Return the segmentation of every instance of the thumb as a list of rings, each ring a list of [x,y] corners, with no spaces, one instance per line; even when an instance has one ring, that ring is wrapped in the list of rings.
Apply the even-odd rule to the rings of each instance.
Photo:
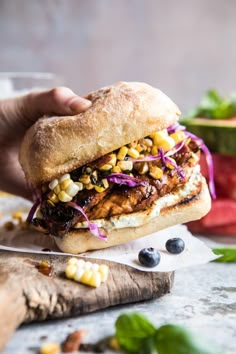
[[[36,120],[44,115],[72,115],[83,112],[91,106],[91,101],[76,95],[73,91],[65,87],[59,87],[50,90],[46,90],[29,93],[29,94],[15,98],[8,99],[1,101],[1,111],[2,119],[8,132],[13,131],[17,131],[18,135],[24,134],[25,130],[29,128]]]

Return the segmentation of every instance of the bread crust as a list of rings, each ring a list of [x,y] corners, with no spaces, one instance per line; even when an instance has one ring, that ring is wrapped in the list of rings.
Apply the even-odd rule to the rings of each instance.
[[[203,177],[202,187],[199,193],[188,200],[187,199],[180,202],[176,205],[161,210],[161,214],[150,222],[139,227],[130,227],[111,230],[108,234],[108,241],[106,242],[95,237],[86,229],[73,230],[61,238],[54,237],[56,243],[60,250],[66,253],[79,254],[91,250],[101,249],[128,242],[161,230],[171,226],[199,219],[208,213],[211,207],[211,200],[207,186],[204,178]]]
[[[26,176],[27,181],[35,187],[73,170],[106,154],[126,144],[174,124],[177,120],[180,112],[177,106],[164,94],[159,90],[143,83],[133,82],[119,82],[88,94],[86,98],[92,101],[92,106],[85,112],[74,116],[41,118],[26,132],[20,151],[19,159]]]

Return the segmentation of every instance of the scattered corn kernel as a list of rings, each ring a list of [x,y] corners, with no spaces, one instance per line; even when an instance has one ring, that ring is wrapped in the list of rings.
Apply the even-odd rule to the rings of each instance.
[[[47,202],[50,206],[54,207],[56,205],[49,199],[48,198]]]
[[[92,190],[94,187],[95,186],[91,183],[87,184],[86,183],[85,188],[88,190]]]
[[[54,342],[48,342],[44,344],[43,344],[40,349],[40,354],[57,354],[59,353],[61,349],[59,344]]]
[[[3,226],[7,231],[11,231],[15,228],[15,224],[11,221],[6,221],[8,222],[5,222]]]
[[[159,142],[160,143],[155,145],[159,148],[162,148],[164,152],[165,152],[172,149],[175,145],[175,140],[170,137],[166,137],[166,138]]]
[[[174,138],[175,143],[177,144],[183,141],[186,137],[185,132],[183,131],[177,131],[177,132],[170,134],[170,136],[173,140]]]
[[[155,179],[161,179],[163,176],[163,172],[159,167],[155,166],[150,166],[150,170],[149,174]]]
[[[50,265],[51,264],[47,261],[40,261],[38,266],[42,268],[48,268]]]
[[[139,173],[140,174],[144,174],[148,172],[149,171],[149,167],[147,162],[144,162],[140,163],[135,164],[137,165],[137,169]]]
[[[109,183],[107,179],[105,177],[103,180],[102,178],[102,182],[105,189],[106,187],[106,190],[109,186]]]
[[[97,192],[99,193],[103,192],[106,188],[102,186],[99,186],[95,185],[94,187]]]
[[[64,174],[64,175],[60,177],[59,181],[59,185],[61,183],[66,179],[70,179],[70,174]]]
[[[117,159],[116,154],[112,153],[113,154],[109,154],[110,158],[110,160],[108,161],[110,165],[115,166],[116,164]]]
[[[124,160],[124,159],[126,156],[128,152],[128,148],[125,146],[124,146],[120,148],[117,155],[117,159],[120,160]]]
[[[87,184],[91,183],[91,180],[89,175],[82,175],[79,179],[80,182],[86,185]]]
[[[55,179],[53,180],[49,183],[49,187],[52,191],[58,184],[58,181],[59,180]]]
[[[139,153],[135,148],[131,148],[129,149],[127,154],[131,157],[136,159],[137,158],[139,157]]]
[[[107,265],[103,264],[100,265],[96,263],[94,263],[80,259],[75,259],[77,258],[73,257],[67,263],[65,271],[65,274],[67,278],[72,279],[76,281],[93,287],[97,287],[101,285],[101,283],[106,281],[108,276],[109,268]]]
[[[72,183],[69,184],[65,191],[69,196],[73,197],[78,193],[80,189],[78,185],[72,182]]]
[[[153,141],[149,138],[144,138],[144,144],[148,147],[152,147],[153,145]]]
[[[17,211],[12,214],[12,218],[18,220],[20,222],[21,222],[23,217],[23,213],[21,211]]]
[[[59,201],[60,200],[62,202],[68,202],[72,200],[72,197],[67,194],[66,192],[62,191],[58,194]]]
[[[122,171],[127,171],[125,170],[131,171],[133,168],[133,162],[128,160],[126,161],[120,161],[118,162],[118,166],[120,167]]]
[[[139,153],[143,151],[144,149],[142,145],[141,144],[137,144],[136,149]]]
[[[101,171],[107,171],[111,170],[113,166],[110,164],[105,164],[99,168]]]
[[[119,166],[115,166],[112,168],[112,172],[115,173],[120,173],[121,172],[121,168]]]
[[[174,159],[169,157],[169,161],[170,159],[173,163],[174,164],[167,162],[166,161],[166,165],[169,169],[173,169],[176,167],[174,166],[176,163]]]
[[[156,155],[158,154],[158,147],[154,145],[151,149],[151,154],[155,156]]]
[[[60,185],[59,183],[61,189],[64,190],[66,190],[68,186],[72,183],[72,180],[70,178],[66,178],[68,179],[64,179],[61,183],[60,181]]]

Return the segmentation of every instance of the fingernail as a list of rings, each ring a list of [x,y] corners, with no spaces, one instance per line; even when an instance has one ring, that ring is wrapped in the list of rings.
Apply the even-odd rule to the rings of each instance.
[[[92,104],[91,101],[88,100],[81,97],[75,96],[77,97],[72,98],[69,103],[69,107],[73,113],[78,113],[82,112],[88,109],[91,105]]]

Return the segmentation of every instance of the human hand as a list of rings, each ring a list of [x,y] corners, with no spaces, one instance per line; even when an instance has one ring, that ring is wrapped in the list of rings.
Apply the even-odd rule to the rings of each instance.
[[[19,163],[18,158],[19,148],[26,130],[38,119],[44,115],[72,115],[83,112],[91,106],[91,102],[81,97],[74,94],[69,88],[63,87],[54,88],[54,89],[35,92],[30,93],[26,95],[10,99],[0,100],[0,164],[1,168],[0,177],[0,190],[1,190],[27,198],[31,198],[30,192],[27,187],[23,172]]]

